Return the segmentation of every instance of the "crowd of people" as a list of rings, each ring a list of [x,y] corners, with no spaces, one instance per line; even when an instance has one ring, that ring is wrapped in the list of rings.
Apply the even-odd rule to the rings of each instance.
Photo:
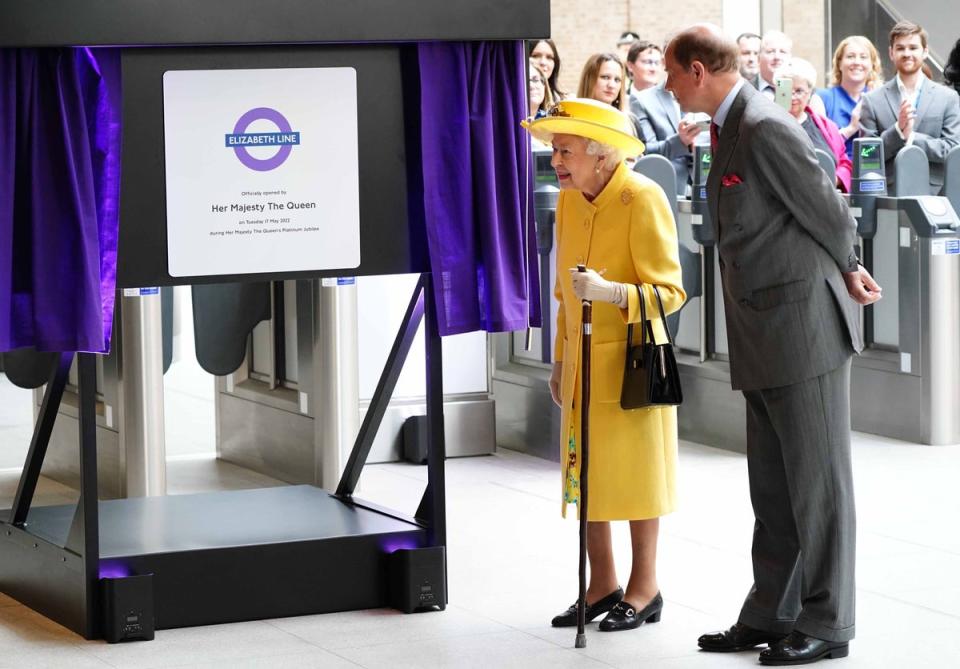
[[[762,35],[745,32],[735,38],[739,51],[739,69],[741,76],[770,100],[777,99],[777,80],[790,79],[793,84],[787,108],[787,91],[781,92],[784,107],[796,119],[815,146],[833,159],[836,169],[836,188],[849,193],[854,139],[861,136],[883,137],[889,182],[893,183],[893,160],[903,146],[916,145],[924,150],[931,164],[930,192],[938,194],[943,182],[943,162],[950,149],[960,143],[960,42],[955,45],[944,68],[944,85],[934,82],[928,59],[927,33],[918,25],[903,20],[891,31],[888,55],[897,75],[885,83],[880,52],[867,36],[853,35],[839,41],[826,76],[822,78],[810,62],[793,56],[793,40],[781,31],[770,31]],[[708,143],[709,118],[682,108],[664,85],[663,47],[630,31],[622,33],[612,50],[591,55],[582,69],[575,95],[603,102],[628,113],[637,136],[645,144],[645,153],[663,155],[675,165],[679,196],[689,187],[693,145]],[[570,96],[559,85],[561,58],[553,40],[529,41],[531,116],[544,117],[553,104]]]

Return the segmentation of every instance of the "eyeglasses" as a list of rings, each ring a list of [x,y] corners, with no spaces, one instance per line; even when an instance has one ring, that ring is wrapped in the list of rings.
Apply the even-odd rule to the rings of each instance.
[[[810,94],[812,90],[801,88],[794,88],[791,94],[792,97],[800,98]]]
[[[642,59],[637,62],[645,66],[652,67],[659,67],[662,63],[662,59]]]

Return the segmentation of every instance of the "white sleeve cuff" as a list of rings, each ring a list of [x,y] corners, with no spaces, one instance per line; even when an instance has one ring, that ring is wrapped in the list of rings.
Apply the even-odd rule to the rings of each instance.
[[[895,126],[897,133],[901,140],[903,140],[906,146],[911,146],[914,141],[914,132],[912,132],[907,136],[905,136],[900,128],[898,123],[895,123]]]

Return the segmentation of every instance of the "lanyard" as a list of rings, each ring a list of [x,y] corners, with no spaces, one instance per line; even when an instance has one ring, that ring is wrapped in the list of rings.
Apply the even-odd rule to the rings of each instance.
[[[919,108],[919,104],[924,87],[925,81],[921,80],[918,86],[915,97],[913,102],[913,106],[915,111]],[[901,101],[903,98],[903,94],[906,93],[906,89],[903,87],[901,94]]]

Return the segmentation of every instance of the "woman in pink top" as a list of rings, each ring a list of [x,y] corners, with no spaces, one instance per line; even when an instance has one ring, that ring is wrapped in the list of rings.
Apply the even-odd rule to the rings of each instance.
[[[815,68],[808,61],[798,58],[794,58],[777,72],[778,78],[792,78],[793,91],[790,112],[799,122],[811,140],[815,148],[823,150],[834,159],[836,170],[836,186],[844,192],[849,192],[852,169],[852,163],[846,152],[845,141],[836,124],[829,119],[813,111],[809,105],[817,78]]]

